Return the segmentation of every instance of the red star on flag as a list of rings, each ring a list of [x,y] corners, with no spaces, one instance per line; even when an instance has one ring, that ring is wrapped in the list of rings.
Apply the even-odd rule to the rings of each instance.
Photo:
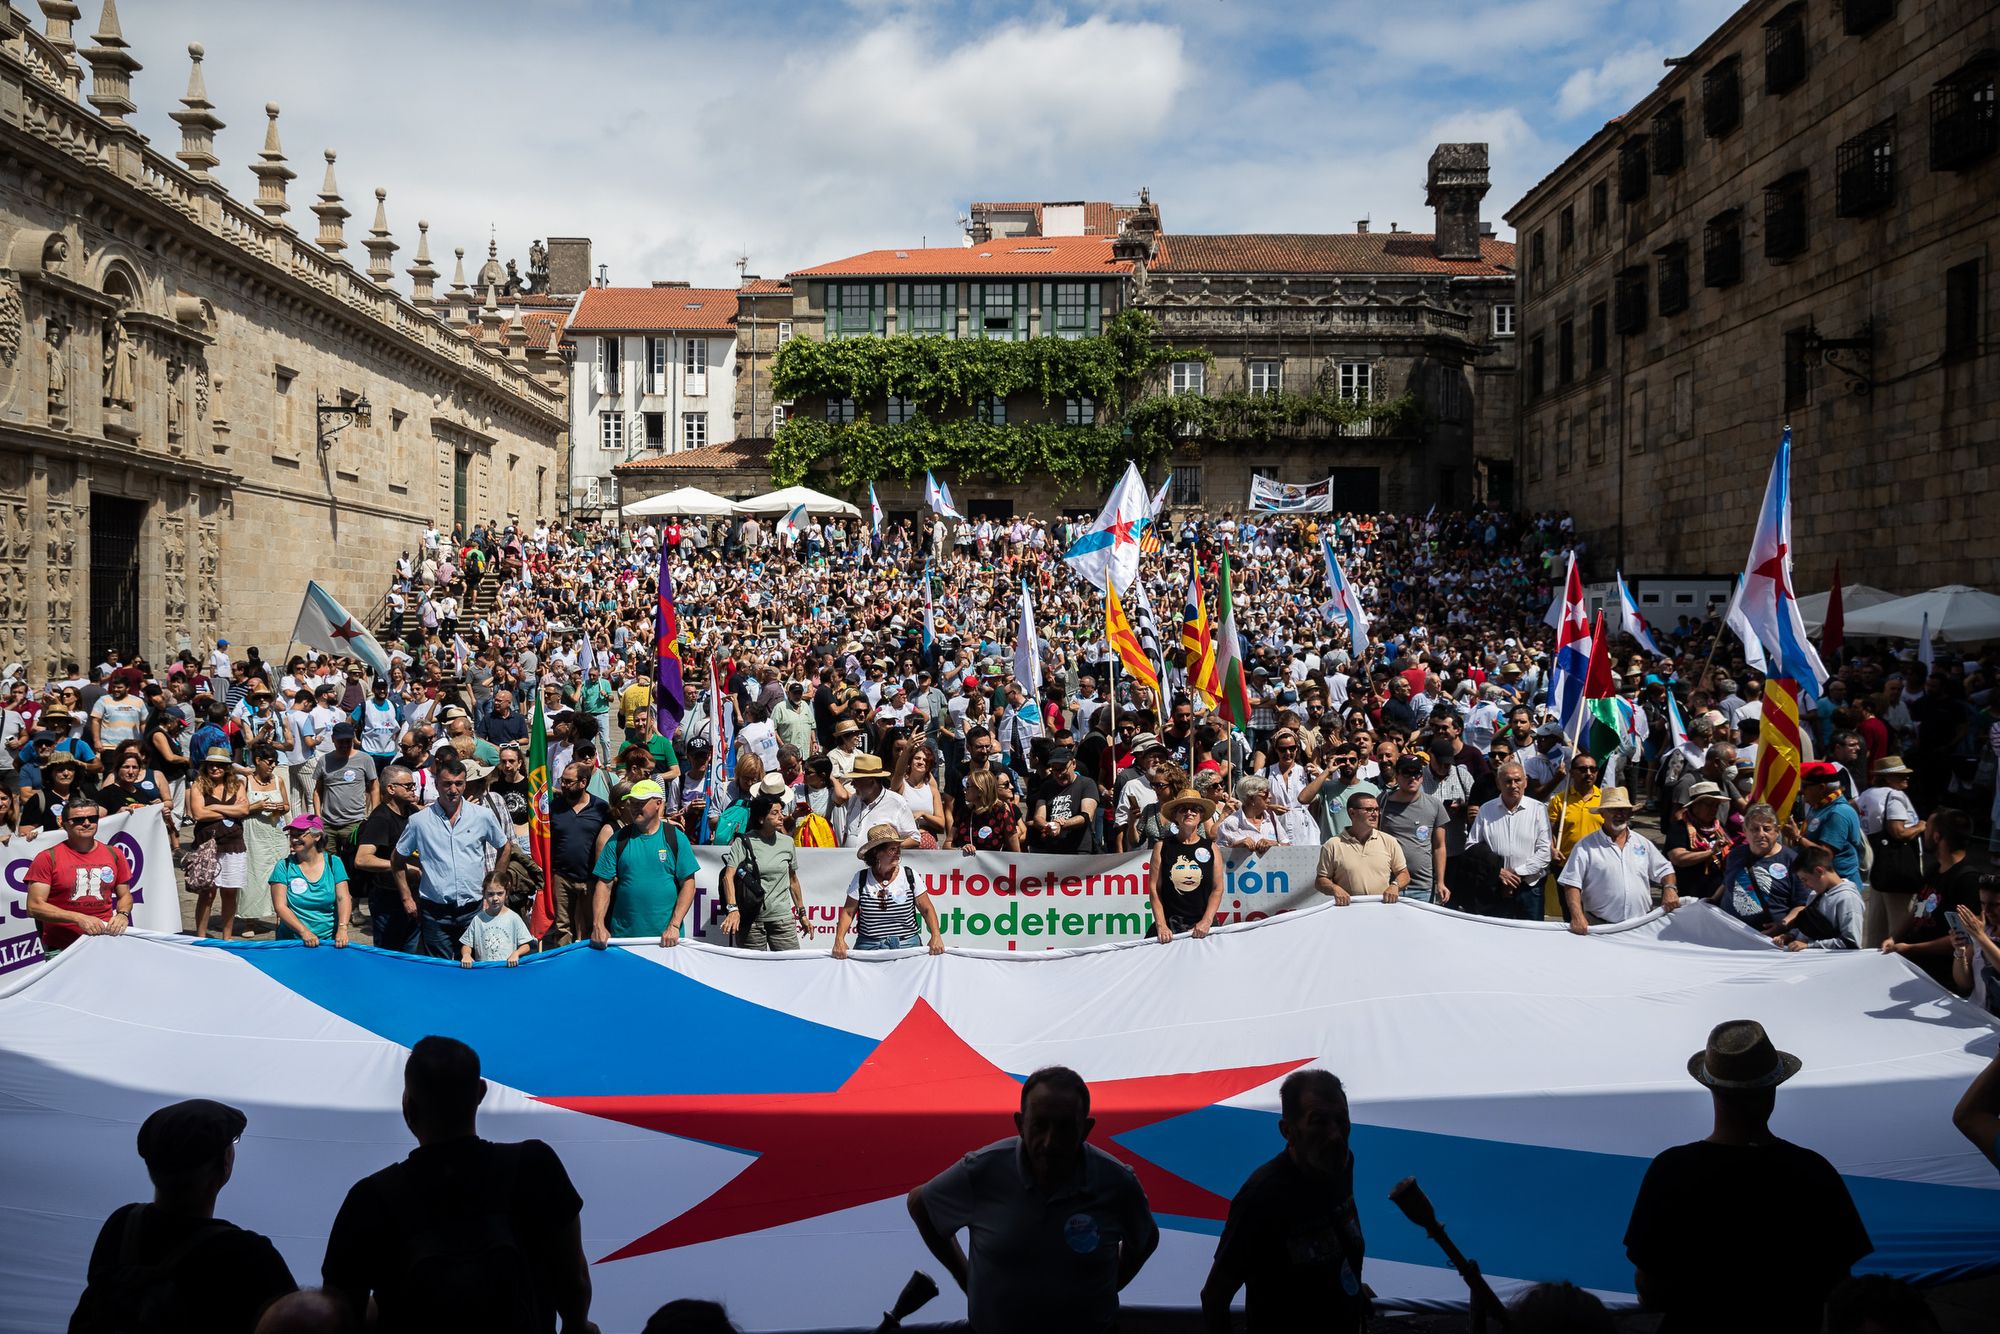
[[[329,633],[335,638],[350,643],[358,639],[367,637],[367,632],[363,629],[356,626],[350,616],[340,626],[330,626]]]
[[[1114,547],[1121,545],[1135,544],[1138,540],[1133,531],[1135,527],[1143,528],[1147,521],[1143,518],[1115,521],[1107,531],[1111,534]]]
[[[1778,595],[1782,598],[1786,592],[1784,564],[1789,548],[1785,543],[1780,542],[1771,556],[1751,570],[1751,576],[1770,579],[1778,590]]]
[[[1014,1134],[1021,1084],[966,1044],[926,1002],[921,999],[840,1087],[832,1092],[578,1097],[541,1099],[553,1105],[665,1133],[753,1152],[756,1159],[718,1190],[678,1216],[603,1258],[617,1260],[757,1231],[907,1194],[971,1151]],[[1226,1217],[1228,1201],[1160,1167],[1116,1142],[1116,1136],[1249,1091],[1308,1063],[1302,1060],[1255,1067],[1099,1081],[1091,1084],[1092,1142],[1132,1168],[1156,1213],[1219,1220]]]

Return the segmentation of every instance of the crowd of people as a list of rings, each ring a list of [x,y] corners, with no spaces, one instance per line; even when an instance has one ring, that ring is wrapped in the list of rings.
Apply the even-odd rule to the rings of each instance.
[[[2000,652],[1941,657],[1933,668],[1889,647],[1843,653],[1823,692],[1804,701],[1804,791],[1784,817],[1754,789],[1764,683],[1715,615],[1652,627],[1661,654],[1619,636],[1612,676],[1633,724],[1602,751],[1565,732],[1545,704],[1553,643],[1546,613],[1572,557],[1591,563],[1566,516],[1477,512],[1442,515],[1177,515],[1161,523],[1127,602],[1165,680],[1159,692],[1135,683],[1107,644],[1101,596],[1059,559],[1089,519],[812,519],[799,531],[753,518],[428,531],[401,558],[385,607],[386,673],[311,651],[277,662],[229,643],[155,667],[115,653],[78,678],[33,685],[15,674],[0,722],[9,787],[0,821],[27,837],[63,825],[82,857],[93,815],[152,804],[181,839],[197,934],[268,929],[313,945],[353,939],[448,957],[477,960],[520,958],[520,917],[539,878],[530,851],[529,716],[547,720],[556,913],[537,946],[644,936],[670,945],[690,931],[698,843],[726,847],[723,930],[746,949],[923,944],[936,913],[899,856],[917,848],[1058,854],[1151,850],[1152,929],[1164,940],[1208,932],[1221,898],[1219,851],[1316,848],[1316,886],[1340,904],[1371,894],[1589,929],[1703,898],[1790,949],[1885,949],[1905,954],[1945,985],[2000,1010],[1994,890],[1967,856],[1989,834],[2000,733]],[[1183,608],[1230,554],[1251,716],[1232,728],[1186,677],[1179,645]],[[49,946],[120,926],[114,894],[66,893],[64,854],[50,855],[34,906]],[[832,939],[818,938],[798,884],[797,848],[851,847],[862,861]],[[683,633],[684,700],[659,698],[653,657],[658,572],[665,564]],[[1374,629],[1358,652],[1327,614],[1322,535],[1339,554]],[[1016,676],[1022,589],[1035,607],[1038,688]]]
[[[1663,653],[1618,639],[1613,682],[1635,722],[1602,750],[1566,733],[1545,704],[1554,638],[1545,616],[1572,557],[1592,563],[1565,516],[1478,512],[1443,515],[1178,515],[1161,526],[1126,602],[1162,672],[1160,692],[1136,684],[1107,644],[1101,598],[1058,559],[1089,520],[812,520],[797,533],[750,518],[620,526],[491,525],[422,534],[383,604],[387,672],[313,650],[273,660],[227,640],[158,665],[118,652],[70,679],[32,683],[10,670],[0,721],[0,839],[64,832],[28,869],[29,904],[49,951],[130,925],[132,867],[95,830],[106,814],[154,807],[174,841],[198,936],[276,936],[336,949],[355,941],[474,964],[517,964],[535,948],[689,934],[700,844],[723,848],[721,931],[745,950],[944,948],[938,912],[904,858],[914,850],[1149,854],[1152,931],[1165,943],[1214,926],[1228,850],[1316,849],[1315,887],[1339,905],[1371,894],[1501,917],[1561,921],[1578,934],[1700,898],[1787,950],[1874,949],[1903,954],[1943,985],[2000,1014],[2000,885],[1972,859],[1991,826],[2000,728],[2000,650],[1919,663],[1889,647],[1843,652],[1823,693],[1802,703],[1807,761],[1797,804],[1781,813],[1755,787],[1763,682],[1713,615],[1652,627]],[[1254,1328],[1294,1328],[1285,1283],[1340,1320],[1359,1310],[1360,1237],[1338,1214],[1346,1106],[1335,1081],[1285,1089],[1286,1153],[1246,1184],[1240,1207],[1304,1211],[1327,1246],[1274,1278],[1270,1229],[1301,1222],[1233,1216],[1203,1300],[1212,1327],[1247,1282]],[[1628,1240],[1643,1296],[1669,1310],[1704,1311],[1720,1292],[1679,1263],[1688,1237],[1728,1180],[1783,1179],[1782,1198],[1825,1195],[1788,1299],[1815,1311],[1868,1241],[1838,1210],[1839,1181],[1802,1149],[1746,1174],[1708,1148],[1648,1177]],[[974,1158],[911,1197],[918,1230],[997,1330],[1035,1323],[1038,1298],[989,1287],[952,1237],[1029,1157]],[[1229,727],[1189,681],[1178,649],[1184,606],[1227,553],[1246,658],[1247,726]],[[351,1195],[327,1253],[327,1289],[272,1309],[344,1319],[367,1300],[383,1234],[417,1177]],[[1740,1035],[1707,1053],[1719,1145],[1758,1144],[1783,1056]],[[538,709],[547,730],[553,922],[538,939],[523,920],[543,874],[531,858],[530,736]],[[846,847],[858,862],[835,928],[815,931],[799,882],[798,849]],[[570,1255],[577,1203],[552,1155],[515,1179],[534,1198],[539,1253]],[[1145,1230],[1114,1174],[1103,1183],[1126,1247],[1090,1278],[1108,1302],[1144,1261]],[[1321,536],[1336,549],[1375,628],[1357,647],[1327,615]],[[211,1151],[200,1177],[155,1173],[157,1210],[207,1216],[228,1169]],[[684,698],[657,686],[654,634],[662,565],[678,610]],[[188,1230],[112,1220],[93,1260],[93,1282],[118,1250],[180,1250]],[[1023,1135],[1039,1119],[1030,1093],[1055,1099],[1076,1153],[1089,1129],[1087,1089],[1059,1078],[1023,1089]],[[551,1272],[536,1328],[587,1328],[588,1281]],[[230,1267],[243,1310],[291,1283],[253,1246]],[[420,1143],[471,1137],[469,1106],[432,1125],[421,1094],[409,1116]],[[1992,1071],[1960,1124],[1992,1155]],[[1036,642],[1016,646],[1023,588],[1036,612]],[[1732,1085],[1720,1064],[1777,1061]],[[1017,646],[1036,661],[1040,687],[1017,676]]]

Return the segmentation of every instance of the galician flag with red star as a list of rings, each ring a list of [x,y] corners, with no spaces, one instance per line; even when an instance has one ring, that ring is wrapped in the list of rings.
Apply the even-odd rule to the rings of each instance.
[[[1784,430],[1761,505],[1739,596],[1740,611],[1772,659],[1771,674],[1798,681],[1808,694],[1819,695],[1828,675],[1807,634],[1792,580],[1791,475],[1792,430],[1788,425]]]
[[[386,678],[390,670],[388,659],[379,642],[329,593],[315,581],[309,581],[292,637],[295,643],[339,656],[357,658],[379,677]]]
[[[1152,523],[1152,499],[1135,465],[1128,463],[1127,471],[1110,496],[1094,525],[1075,541],[1062,557],[1078,576],[1102,592],[1114,587],[1122,594],[1138,576],[1144,534]]]
[[[669,1295],[713,1297],[746,1332],[869,1328],[925,1253],[905,1206],[908,1193],[988,1145],[1009,1152],[1025,1078],[1059,1064],[1087,1081],[1099,1171],[1131,1174],[1160,1230],[1160,1247],[1121,1295],[1127,1307],[1195,1308],[1234,1194],[1284,1147],[1278,1121],[1283,1080],[1306,1066],[1338,1074],[1351,1104],[1352,1197],[1368,1244],[1362,1278],[1391,1306],[1464,1310],[1466,1287],[1386,1198],[1398,1178],[1417,1176],[1504,1301],[1551,1272],[1631,1306],[1633,1269],[1619,1241],[1654,1153],[1686,1132],[1697,1089],[1680,1072],[1717,1015],[1757,1014],[1805,1064],[1796,1092],[1875,1245],[1864,1267],[1921,1284],[1995,1270],[1993,1166],[1953,1128],[1949,1110],[1989,1059],[1983,1028],[1945,1029],[1903,959],[1871,952],[1782,956],[1729,916],[1696,904],[1581,938],[1411,902],[1310,906],[1161,945],[1145,938],[1145,894],[1130,903],[1137,943],[1034,954],[987,951],[754,954],[691,940],[663,950],[654,936],[462,966],[369,948],[205,941],[143,933],[87,938],[0,986],[0,1248],[28,1281],[9,1287],[5,1329],[61,1330],[75,1305],[101,1219],[132,1197],[137,1126],[161,1105],[210,1097],[248,1112],[227,1197],[229,1217],[274,1239],[294,1273],[314,1273],[353,1183],[412,1155],[400,1105],[409,1050],[433,1033],[471,1046],[484,1084],[476,1131],[552,1174],[558,1161],[582,1202],[577,1224],[600,1329],[636,1331]],[[1066,870],[1089,876],[1102,858],[964,857],[955,850],[907,854],[917,884],[947,919],[976,909],[1039,917],[1083,911]],[[1083,1190],[1038,1195],[1000,1179],[1056,1233],[1035,1263],[1097,1256],[1109,1217]],[[1225,902],[1268,903],[1269,854],[1229,870]],[[696,912],[711,921],[721,849],[701,849]],[[923,1320],[963,1320],[966,1305],[950,1280]],[[803,855],[853,864],[852,849],[805,849]],[[1564,1041],[1547,1040],[1547,1016],[1561,1015]],[[953,890],[982,866],[980,893]]]

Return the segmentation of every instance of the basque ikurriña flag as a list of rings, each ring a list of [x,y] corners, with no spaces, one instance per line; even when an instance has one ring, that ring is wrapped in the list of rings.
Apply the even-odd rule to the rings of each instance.
[[[1279,1088],[1295,1068],[1332,1069],[1351,1090],[1354,1203],[1369,1241],[1369,1282],[1395,1305],[1463,1304],[1466,1287],[1386,1199],[1399,1177],[1419,1176],[1505,1300],[1548,1271],[1630,1302],[1633,1269],[1619,1241],[1652,1155],[1686,1131],[1698,1091],[1682,1072],[1716,1019],[1754,1013],[1804,1066],[1786,1090],[1852,1198],[1875,1248],[1856,1269],[1931,1283],[1993,1269],[1994,1170],[1952,1127],[1950,1108],[1987,1062],[1986,1026],[1946,1028],[1903,959],[1869,952],[1783,954],[1727,915],[1698,904],[1588,937],[1521,929],[1426,904],[1357,901],[1347,908],[1309,906],[1168,947],[830,957],[809,949],[772,961],[710,942],[572,947],[470,968],[354,945],[202,942],[147,934],[87,938],[0,988],[0,1255],[35,1281],[9,1285],[7,1329],[63,1330],[103,1217],[132,1198],[132,1138],[148,1113],[184,1097],[215,1097],[248,1113],[227,1198],[230,1219],[270,1237],[294,1273],[314,1273],[348,1188],[412,1151],[399,1103],[409,1049],[433,1033],[470,1044],[487,1085],[477,1130],[493,1142],[541,1141],[574,1182],[598,1325],[636,1331],[667,1294],[697,1292],[724,1301],[740,1329],[871,1328],[920,1255],[905,1195],[982,1147],[1010,1137],[1024,1077],[1062,1063],[1089,1081],[1094,1146],[1132,1172],[1161,1231],[1161,1249],[1124,1292],[1127,1303],[1193,1311],[1232,1197],[1259,1166],[1281,1152]],[[1000,855],[908,854],[942,915],[1074,915],[1092,892],[954,893],[953,878],[1030,873]],[[802,850],[815,915],[838,903],[855,865],[851,849]],[[719,850],[701,849],[702,915],[714,907]],[[1112,1245],[1087,1214],[1066,1232],[1072,1244]],[[926,1317],[963,1319],[964,1300],[950,1284]],[[1561,1012],[1576,1040],[1541,1042],[1537,1022]],[[1411,988],[1415,960],[1453,985]],[[1532,1098],[1531,1124],[1503,1114]]]
[[[668,560],[668,552],[663,548],[660,554],[658,569],[658,595],[655,642],[656,652],[655,724],[662,736],[671,739],[686,714],[686,696],[683,666],[679,645],[680,633]]]

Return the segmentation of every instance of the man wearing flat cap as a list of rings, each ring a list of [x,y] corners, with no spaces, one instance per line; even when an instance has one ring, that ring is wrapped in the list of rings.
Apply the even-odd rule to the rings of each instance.
[[[72,1334],[109,1334],[113,1331],[178,1330],[249,1334],[265,1307],[297,1286],[284,1260],[267,1238],[214,1217],[216,1199],[234,1171],[236,1142],[247,1125],[246,1115],[232,1106],[206,1099],[195,1099],[160,1108],[145,1118],[136,1143],[154,1188],[153,1202],[126,1204],[107,1218],[90,1255],[87,1285],[69,1327]]]
[[[1625,1236],[1626,1253],[1636,1269],[1635,1289],[1644,1307],[1664,1313],[1659,1334],[1738,1330],[1770,1334],[1818,1334],[1826,1297],[1874,1247],[1838,1170],[1822,1155],[1774,1136],[1769,1126],[1778,1087],[1803,1067],[1799,1057],[1776,1049],[1760,1023],[1748,1019],[1723,1022],[1712,1030],[1705,1048],[1688,1059],[1688,1073],[1711,1092],[1714,1128],[1706,1139],[1669,1148],[1654,1158],[1641,1184]]]

